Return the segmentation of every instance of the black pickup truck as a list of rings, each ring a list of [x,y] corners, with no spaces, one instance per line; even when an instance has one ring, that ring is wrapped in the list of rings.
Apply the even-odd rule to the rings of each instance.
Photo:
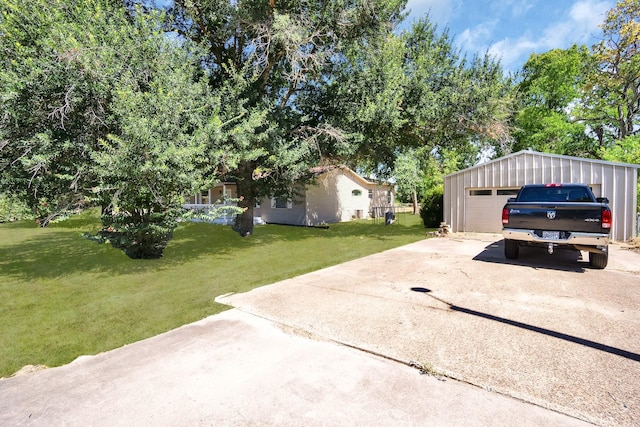
[[[519,254],[519,247],[524,245],[544,246],[551,255],[555,248],[565,248],[585,251],[589,251],[589,263],[593,268],[604,269],[608,262],[608,246],[612,221],[612,215],[606,198],[596,198],[588,185],[579,184],[542,184],[538,185],[526,185],[521,188],[516,198],[509,199],[502,212],[502,217],[505,258],[516,259]]]

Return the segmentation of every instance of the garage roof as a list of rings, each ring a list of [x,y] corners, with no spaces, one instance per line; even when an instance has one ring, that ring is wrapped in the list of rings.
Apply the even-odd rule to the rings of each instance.
[[[570,156],[548,153],[539,152],[531,150],[521,150],[521,151],[514,153],[486,162],[480,163],[471,167],[444,176],[447,177],[462,174],[476,168],[485,167],[495,163],[499,163],[511,158],[518,157],[529,154],[541,157],[554,158],[568,160],[572,160],[592,163],[606,165],[631,168],[640,169],[640,165],[634,164],[616,162]]]

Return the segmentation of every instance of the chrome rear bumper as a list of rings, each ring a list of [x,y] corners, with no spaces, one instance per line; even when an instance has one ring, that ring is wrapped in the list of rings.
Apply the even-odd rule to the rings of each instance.
[[[504,228],[502,233],[504,238],[514,240],[528,242],[575,245],[596,246],[605,246],[609,245],[610,237],[608,233],[592,233],[576,232],[570,233],[568,237],[564,239],[545,239],[536,235],[534,230],[528,230]]]

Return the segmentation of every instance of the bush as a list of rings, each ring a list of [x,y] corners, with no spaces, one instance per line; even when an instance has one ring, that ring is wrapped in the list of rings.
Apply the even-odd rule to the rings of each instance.
[[[103,226],[96,236],[90,238],[103,243],[109,243],[115,248],[123,250],[128,257],[135,259],[154,259],[162,257],[163,252],[173,236],[173,232],[178,225],[176,212],[142,212],[138,211],[133,213],[128,212],[108,213],[101,216]]]
[[[443,192],[437,191],[426,196],[421,203],[420,215],[426,228],[437,228],[443,220],[443,215],[444,211],[443,206]]]
[[[101,216],[102,228],[96,235],[85,233],[84,237],[99,243],[110,243],[112,247],[122,250],[129,257],[135,259],[156,259],[162,257],[164,250],[173,236],[173,231],[177,228],[179,220],[195,220],[211,222],[217,218],[227,215],[235,215],[243,210],[235,206],[212,207],[204,211],[187,211],[178,205],[171,208],[161,208],[157,205],[153,207],[144,209],[122,210],[104,212]]]
[[[26,203],[13,197],[2,194],[0,194],[0,223],[18,221],[18,220],[33,219],[33,215]]]

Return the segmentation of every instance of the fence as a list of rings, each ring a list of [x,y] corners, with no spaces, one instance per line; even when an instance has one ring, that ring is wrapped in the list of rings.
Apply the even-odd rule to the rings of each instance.
[[[401,213],[413,213],[413,208],[412,204],[401,204],[403,205],[381,206],[375,206],[371,208],[370,215],[372,219],[373,217],[375,224],[379,221],[385,222],[385,215],[387,212],[391,212],[395,215]],[[401,217],[396,216],[395,218],[397,222]]]

